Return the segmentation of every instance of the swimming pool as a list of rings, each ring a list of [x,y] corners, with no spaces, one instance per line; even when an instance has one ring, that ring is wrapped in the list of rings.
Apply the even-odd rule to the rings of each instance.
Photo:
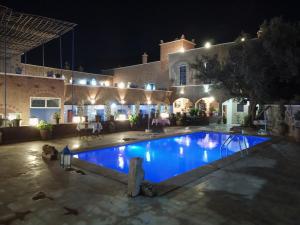
[[[199,132],[194,133],[138,142],[119,146],[100,149],[83,152],[74,155],[75,158],[123,173],[128,174],[129,169],[130,159],[134,157],[139,157],[143,158],[143,166],[145,173],[145,179],[153,183],[157,183],[161,182],[199,167],[203,166],[220,159],[231,155],[241,150],[252,147],[269,139],[265,137],[250,136],[234,135],[231,142],[227,145],[221,145],[228,139],[229,134],[213,132]]]

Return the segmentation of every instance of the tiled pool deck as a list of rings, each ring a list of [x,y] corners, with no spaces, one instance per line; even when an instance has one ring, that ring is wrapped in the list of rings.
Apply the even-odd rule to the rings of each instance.
[[[165,195],[154,198],[140,197],[133,199],[128,198],[126,192],[126,185],[116,181],[88,172],[84,176],[80,173],[63,171],[56,162],[45,163],[41,158],[41,148],[43,144],[48,143],[60,148],[68,143],[70,147],[79,146],[83,148],[93,148],[93,146],[106,145],[117,143],[124,138],[132,138],[143,139],[148,137],[142,132],[124,132],[105,136],[100,140],[84,140],[76,138],[59,139],[47,142],[39,141],[0,146],[0,224],[57,224],[70,224],[74,225],[97,224],[243,224],[300,224],[300,145],[286,140],[282,140],[262,148],[246,157]],[[37,200],[31,198],[39,192],[44,192],[47,197]],[[184,130],[170,129],[168,133],[182,132]],[[225,129],[218,127],[210,127],[206,129]]]

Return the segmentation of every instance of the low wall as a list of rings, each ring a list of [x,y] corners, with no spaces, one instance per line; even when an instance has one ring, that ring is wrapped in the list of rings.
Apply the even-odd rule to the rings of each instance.
[[[40,134],[39,130],[35,127],[29,126],[23,126],[19,127],[8,127],[0,128],[0,132],[2,133],[2,144],[16,143],[19,142],[32,141],[41,140]],[[53,138],[60,138],[76,136],[78,133],[76,129],[76,124],[59,124],[57,125],[53,125],[52,139]],[[113,131],[109,126],[107,121],[103,125],[103,133],[109,133],[116,132],[132,130],[130,126],[129,121],[114,121],[115,125]]]

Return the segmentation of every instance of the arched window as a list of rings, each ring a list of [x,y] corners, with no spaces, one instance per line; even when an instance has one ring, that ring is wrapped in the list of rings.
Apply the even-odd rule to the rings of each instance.
[[[186,85],[186,81],[187,67],[186,65],[181,65],[179,68],[179,85]]]

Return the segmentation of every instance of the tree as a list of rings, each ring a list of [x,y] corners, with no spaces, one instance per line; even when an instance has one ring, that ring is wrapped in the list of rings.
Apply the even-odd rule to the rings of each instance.
[[[264,22],[261,27],[261,37],[257,39],[249,39],[243,34],[237,38],[234,44],[229,47],[228,56],[224,59],[220,59],[217,54],[212,57],[204,56],[196,59],[196,63],[191,66],[198,71],[198,78],[206,80],[211,80],[217,88],[222,88],[228,91],[232,97],[239,98],[244,98],[250,101],[249,110],[249,119],[251,125],[256,115],[256,105],[270,103],[281,99],[290,100],[300,91],[296,88],[299,83],[299,61],[300,55],[299,34],[300,30],[298,24],[288,24],[277,18],[269,22]]]

